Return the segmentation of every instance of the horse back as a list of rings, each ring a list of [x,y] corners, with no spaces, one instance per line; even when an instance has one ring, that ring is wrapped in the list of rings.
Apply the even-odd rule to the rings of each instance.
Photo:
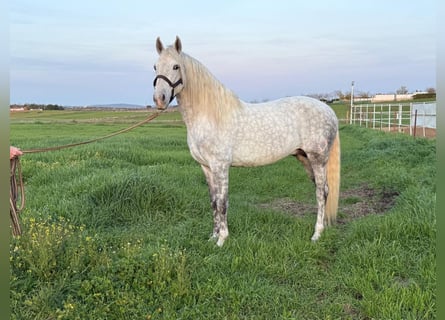
[[[297,149],[319,153],[326,157],[330,146],[338,130],[338,121],[332,109],[327,105],[315,99],[307,97],[289,97],[265,103],[255,104],[245,104],[244,110],[237,116],[233,132],[233,165],[246,166],[252,166],[272,163],[284,157],[295,153]]]

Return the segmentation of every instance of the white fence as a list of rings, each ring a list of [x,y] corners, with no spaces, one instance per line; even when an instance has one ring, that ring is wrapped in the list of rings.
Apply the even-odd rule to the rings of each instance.
[[[365,104],[355,105],[351,107],[351,113],[349,117],[350,124],[356,124],[370,128],[388,131],[395,131],[409,133],[410,135],[427,136],[427,131],[436,130],[436,102],[426,102],[424,103],[411,103],[375,104]]]

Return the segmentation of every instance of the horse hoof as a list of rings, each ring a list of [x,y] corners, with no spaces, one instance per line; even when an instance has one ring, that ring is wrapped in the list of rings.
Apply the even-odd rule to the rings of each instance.
[[[219,235],[215,233],[214,233],[212,234],[211,234],[208,241],[217,241],[219,237]]]
[[[224,243],[225,240],[221,238],[219,238],[216,244],[217,244],[218,247],[222,247]]]
[[[320,234],[315,233],[312,237],[312,239],[311,237],[312,242],[316,242],[320,237]]]

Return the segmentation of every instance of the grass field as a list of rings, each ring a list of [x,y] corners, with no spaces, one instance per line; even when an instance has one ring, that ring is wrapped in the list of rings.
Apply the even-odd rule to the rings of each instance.
[[[435,140],[426,140],[350,126],[341,126],[342,176],[339,223],[326,230],[317,244],[310,241],[315,221],[315,190],[300,164],[292,158],[287,158],[272,165],[254,168],[232,168],[230,174],[229,238],[221,249],[208,240],[212,227],[212,217],[205,180],[198,164],[191,158],[186,143],[186,131],[177,113],[168,113],[133,131],[101,142],[60,151],[24,155],[21,159],[26,188],[27,204],[21,215],[23,235],[12,240],[10,246],[12,319],[436,319],[436,237]],[[76,142],[101,136],[123,128],[132,121],[137,122],[147,115],[143,112],[55,112],[11,114],[11,144],[25,150]]]

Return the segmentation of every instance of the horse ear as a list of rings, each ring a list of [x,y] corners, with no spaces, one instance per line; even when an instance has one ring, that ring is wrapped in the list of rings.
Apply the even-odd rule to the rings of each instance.
[[[164,47],[160,39],[160,37],[157,37],[156,43],[156,47],[158,54],[162,54],[161,53],[164,49]]]
[[[182,44],[180,39],[177,35],[176,37],[175,44],[174,43],[175,48],[178,53],[181,53],[182,49]]]

